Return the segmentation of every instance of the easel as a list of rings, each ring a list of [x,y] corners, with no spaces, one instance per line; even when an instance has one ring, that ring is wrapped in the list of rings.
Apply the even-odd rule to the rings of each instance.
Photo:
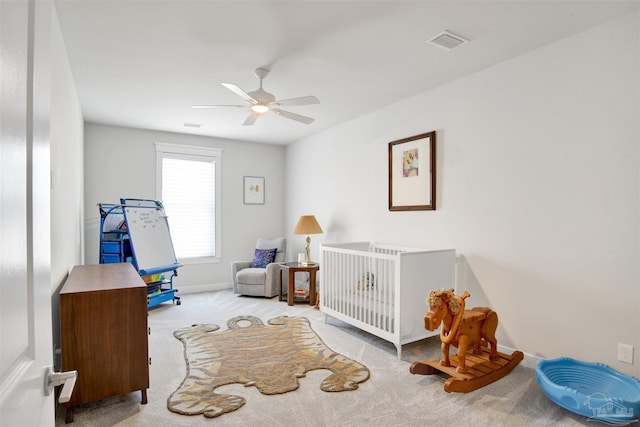
[[[179,306],[181,304],[180,297],[176,295],[177,290],[173,286],[173,279],[177,274],[177,269],[183,265],[176,259],[167,219],[161,202],[147,199],[132,199],[120,198],[120,205],[108,204],[98,204],[101,217],[100,228],[100,251],[99,260],[100,264],[130,262],[147,284],[148,299],[149,308],[170,300]],[[162,273],[170,273],[168,280]]]
[[[180,296],[175,295],[177,291],[173,286],[173,278],[178,274],[176,269],[183,265],[177,261],[169,229],[168,221],[161,202],[147,199],[133,199],[121,198],[125,220],[130,237],[133,256],[133,265],[142,277],[161,275],[161,279],[147,284],[149,289],[148,300],[148,307],[150,308],[166,301],[173,301],[177,306],[181,304]],[[163,278],[162,273],[171,272],[169,279]]]

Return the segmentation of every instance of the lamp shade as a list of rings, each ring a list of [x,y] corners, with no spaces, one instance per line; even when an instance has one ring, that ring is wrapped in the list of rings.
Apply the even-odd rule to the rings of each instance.
[[[322,234],[323,232],[314,215],[304,215],[306,216],[301,216],[294,230],[293,234]]]

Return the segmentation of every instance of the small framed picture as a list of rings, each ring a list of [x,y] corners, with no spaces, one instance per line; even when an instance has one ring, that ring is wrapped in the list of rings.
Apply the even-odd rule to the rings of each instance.
[[[261,177],[245,176],[243,188],[244,188],[244,204],[265,204],[265,191],[264,187],[265,183],[265,178]]]
[[[436,138],[435,131],[430,132],[395,141],[389,142],[389,211],[426,210],[436,210]]]

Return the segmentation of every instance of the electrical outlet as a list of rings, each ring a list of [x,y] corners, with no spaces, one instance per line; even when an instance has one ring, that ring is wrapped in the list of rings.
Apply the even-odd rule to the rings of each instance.
[[[618,345],[618,360],[626,363],[633,364],[633,355],[634,347],[631,345],[620,343]]]

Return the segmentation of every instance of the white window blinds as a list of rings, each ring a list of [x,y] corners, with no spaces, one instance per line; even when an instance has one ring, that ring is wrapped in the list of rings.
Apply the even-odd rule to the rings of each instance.
[[[180,259],[214,257],[218,256],[217,237],[218,230],[216,226],[219,222],[216,213],[219,207],[217,200],[217,178],[219,174],[219,156],[193,154],[183,146],[174,145],[172,150],[161,151],[158,147],[159,188],[158,195],[163,204],[168,220],[176,257]],[[166,148],[166,144],[156,143],[157,147],[161,145]]]

